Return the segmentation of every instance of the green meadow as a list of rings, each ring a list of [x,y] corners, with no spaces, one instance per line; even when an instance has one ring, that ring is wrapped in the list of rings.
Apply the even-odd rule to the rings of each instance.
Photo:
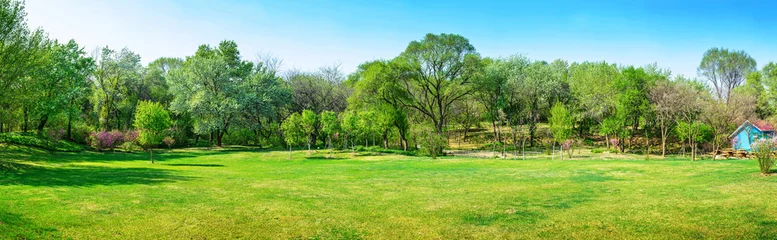
[[[755,160],[690,161],[677,159],[669,160],[553,160],[547,159],[515,160],[448,157],[433,158],[360,152],[338,152],[329,157],[327,152],[295,151],[291,160],[288,152],[252,148],[192,149],[165,151],[155,154],[158,163],[151,164],[146,153],[51,153],[30,148],[8,145],[0,147],[0,239],[314,239],[455,239],[683,239],[694,238],[777,239],[777,202],[773,198],[777,189],[777,178],[760,176]]]

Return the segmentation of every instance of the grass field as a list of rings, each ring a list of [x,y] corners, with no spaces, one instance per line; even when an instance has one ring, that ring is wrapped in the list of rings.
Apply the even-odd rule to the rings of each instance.
[[[340,153],[328,160],[323,152],[307,155],[304,151],[295,152],[292,160],[288,160],[288,152],[253,149],[201,150],[178,150],[157,154],[159,162],[152,165],[145,154],[110,153],[50,153],[27,148],[0,145],[0,205],[0,238],[149,239],[361,239],[452,239],[457,238],[496,239],[524,238],[589,239],[609,238],[676,239],[700,238],[775,239],[777,234],[777,177],[762,177],[754,160],[699,161],[661,160],[579,160],[551,161],[547,159],[517,160],[446,158],[434,160],[429,158],[361,153]]]

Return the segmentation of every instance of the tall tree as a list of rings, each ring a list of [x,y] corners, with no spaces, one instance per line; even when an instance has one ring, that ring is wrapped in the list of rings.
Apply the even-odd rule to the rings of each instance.
[[[444,128],[450,117],[450,108],[452,104],[472,92],[471,84],[474,74],[479,71],[480,57],[467,39],[459,35],[451,34],[427,34],[421,41],[412,41],[401,55],[399,61],[404,61],[410,71],[406,73],[408,77],[399,78],[408,98],[402,101],[404,106],[414,109],[433,123],[438,134],[443,134]]]
[[[727,102],[731,96],[733,89],[743,83],[748,73],[756,70],[756,61],[750,55],[743,51],[739,51],[722,48],[711,48],[705,52],[701,62],[698,68],[698,74],[708,80],[713,85],[715,96],[720,100]]]
[[[653,108],[655,112],[657,124],[660,129],[662,153],[663,158],[666,154],[666,143],[670,133],[672,132],[680,116],[684,103],[685,97],[680,95],[684,93],[678,88],[682,87],[677,83],[669,81],[659,81],[654,87],[650,89],[650,100],[654,107]]]
[[[130,116],[135,113],[134,108],[138,102],[137,93],[134,87],[139,81],[141,74],[142,67],[140,63],[140,56],[126,48],[117,52],[107,47],[101,49],[100,55],[96,55],[98,65],[93,77],[94,88],[92,101],[98,116],[101,128],[105,130],[118,129],[124,126],[128,126],[132,118],[128,117],[122,120],[122,116]]]
[[[68,114],[68,138],[70,138],[70,123],[73,119],[69,108],[78,107],[76,101],[82,98],[85,94],[88,88],[88,77],[94,68],[94,63],[92,59],[86,56],[82,48],[76,44],[74,40],[70,40],[67,44],[61,44],[55,41],[52,45],[45,62],[45,67],[41,67],[38,71],[40,74],[30,79],[33,86],[32,98],[35,99],[34,112],[38,118],[37,133],[41,134],[50,117],[64,112]]]
[[[175,113],[189,112],[195,118],[195,132],[199,134],[212,134],[216,141],[216,145],[221,147],[223,136],[228,133],[231,124],[238,119],[242,106],[240,100],[242,91],[240,86],[250,75],[254,65],[250,62],[241,60],[237,45],[232,41],[221,41],[217,48],[213,48],[208,45],[201,45],[194,56],[189,56],[180,68],[174,70],[170,73],[169,84],[174,97],[171,107]]]
[[[44,59],[46,49],[49,42],[46,34],[40,29],[32,31],[28,28],[26,21],[26,14],[23,1],[9,0],[0,0],[0,117],[0,130],[2,130],[4,124],[3,120],[5,116],[10,115],[12,108],[19,107],[24,99],[27,99],[30,87],[24,83],[24,79],[28,78],[36,67],[40,67]],[[28,107],[24,106],[24,116],[25,122],[24,127],[26,131]]]

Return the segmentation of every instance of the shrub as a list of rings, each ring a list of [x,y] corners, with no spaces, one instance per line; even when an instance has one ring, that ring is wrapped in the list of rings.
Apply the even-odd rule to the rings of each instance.
[[[161,141],[166,145],[167,145],[170,150],[175,143],[175,139],[173,137],[169,136],[167,136]]]
[[[124,142],[124,134],[118,131],[114,131],[108,132],[103,131],[101,132],[95,132],[91,134],[89,139],[90,145],[92,145],[96,150],[101,151],[105,149],[109,149],[112,151],[117,146]]]
[[[613,148],[617,148],[618,147],[618,143],[619,143],[618,139],[614,138],[609,140],[611,141],[610,142]]]
[[[574,141],[570,139],[568,139],[561,144],[563,150],[567,151],[570,158],[571,158],[572,154],[572,146],[574,142]]]
[[[761,139],[756,141],[753,145],[753,150],[759,165],[760,171],[764,176],[770,173],[771,169],[774,164],[775,160],[772,155],[773,151],[774,141],[767,139]]]
[[[442,134],[437,133],[435,129],[429,126],[423,126],[413,130],[417,138],[417,142],[421,148],[421,152],[430,156],[435,159],[439,156],[443,155],[443,151],[446,146],[447,148],[448,141],[446,137]]]
[[[592,149],[591,152],[596,154],[603,153],[603,150],[601,149]]]

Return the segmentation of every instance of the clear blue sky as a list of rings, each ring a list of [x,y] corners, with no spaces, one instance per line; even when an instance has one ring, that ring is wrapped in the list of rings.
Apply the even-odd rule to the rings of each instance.
[[[668,0],[654,1],[625,0],[621,1],[424,1],[296,1],[290,0],[252,1],[129,0],[125,1],[45,0],[27,0],[29,25],[43,27],[52,37],[64,40],[73,38],[90,50],[105,45],[115,48],[127,47],[141,55],[145,64],[161,56],[182,57],[193,54],[199,44],[215,44],[224,39],[236,40],[245,59],[254,60],[259,52],[269,52],[284,60],[283,67],[309,70],[339,62],[345,72],[349,73],[361,63],[369,60],[394,57],[404,50],[409,41],[422,38],[426,33],[456,33],[468,38],[481,55],[495,57],[521,54],[540,60],[566,59],[570,61],[601,60],[623,64],[640,65],[657,62],[660,67],[671,69],[673,73],[696,77],[696,69],[705,50],[711,47],[722,47],[747,51],[762,66],[771,61],[777,61],[777,1]]]

